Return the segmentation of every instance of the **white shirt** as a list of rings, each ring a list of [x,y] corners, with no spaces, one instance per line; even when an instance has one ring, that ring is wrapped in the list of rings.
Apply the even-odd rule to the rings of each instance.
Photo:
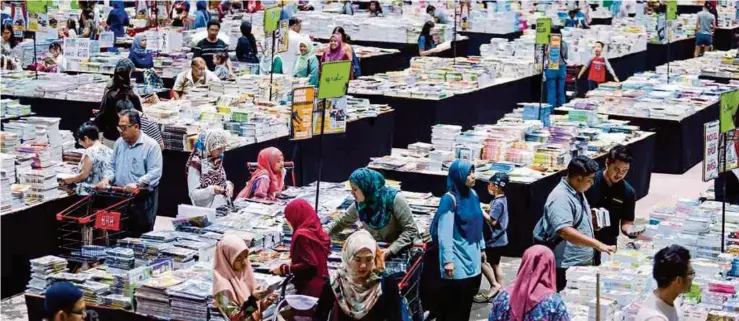
[[[675,306],[670,306],[659,298],[653,293],[652,293],[643,304],[637,315],[635,321],[679,321],[682,315],[680,309]]]
[[[287,51],[279,54],[282,60],[283,74],[288,75],[294,75],[294,67],[297,59],[300,54],[300,50],[299,47],[301,40],[304,36],[292,30],[288,30],[288,47]]]
[[[178,74],[173,87],[174,91],[180,92],[184,95],[188,94],[191,88],[195,87],[195,83],[192,77],[192,69],[188,69]],[[198,85],[206,85],[212,82],[220,82],[220,79],[211,71],[206,69],[204,74],[198,83]]]

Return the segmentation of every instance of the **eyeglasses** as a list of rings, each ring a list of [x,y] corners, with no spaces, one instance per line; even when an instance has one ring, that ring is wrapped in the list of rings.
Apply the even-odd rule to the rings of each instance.
[[[117,128],[119,132],[123,132],[127,130],[127,129],[132,127],[133,126],[135,125],[131,124],[129,125],[118,125]]]

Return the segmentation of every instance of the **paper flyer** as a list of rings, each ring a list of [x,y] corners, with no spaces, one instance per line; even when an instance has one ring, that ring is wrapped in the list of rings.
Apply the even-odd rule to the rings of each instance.
[[[324,115],[324,128],[323,134],[327,134],[342,133],[346,131],[347,113],[347,100],[345,96],[338,98],[334,98],[323,100],[319,100],[313,114],[313,129],[315,134],[317,135],[321,133],[320,120],[321,120]],[[326,108],[325,115],[322,114],[324,106],[324,100],[328,106]]]
[[[291,122],[290,139],[297,140],[310,139],[313,135],[313,114],[315,102],[315,87],[303,87],[293,89],[293,100],[291,112]]]

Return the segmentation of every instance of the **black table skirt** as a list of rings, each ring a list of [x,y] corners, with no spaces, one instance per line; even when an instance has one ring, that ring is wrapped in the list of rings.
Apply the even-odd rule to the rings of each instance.
[[[57,239],[58,235],[56,214],[70,206],[80,198],[76,196],[71,196],[50,201],[25,210],[0,216],[0,239],[3,245],[1,253],[2,261],[1,276],[1,295],[3,299],[24,291],[30,279],[30,264],[29,260],[52,254],[59,254]]]
[[[713,39],[714,50],[719,50],[726,51],[737,47],[736,37],[739,32],[739,25],[729,29],[720,28],[716,28]]]
[[[735,78],[724,77],[710,76],[706,75],[702,75],[698,77],[701,79],[710,80],[720,83],[726,84],[730,83],[731,80],[739,80],[739,79]]]
[[[544,204],[550,192],[559,182],[565,173],[564,171],[545,177],[533,183],[527,184],[511,182],[506,189],[506,195],[509,207],[509,221],[508,234],[509,244],[504,252],[506,256],[521,256],[526,249],[532,245],[532,233],[535,225],[542,216]],[[629,145],[631,152],[635,159],[626,178],[634,188],[639,199],[648,193],[651,177],[652,159],[656,136],[652,134]],[[401,181],[402,190],[416,192],[432,192],[436,197],[445,194],[447,176],[385,170],[381,170],[386,178]],[[493,198],[488,194],[486,183],[478,180],[475,188],[482,202],[489,203]],[[601,167],[604,165],[605,155],[597,159]]]
[[[679,174],[684,173],[703,160],[703,125],[710,121],[717,120],[719,116],[719,104],[716,103],[680,121],[609,115],[610,119],[629,120],[630,124],[638,126],[643,130],[657,133],[656,143],[654,151],[654,173]]]
[[[362,119],[348,123],[346,133],[325,135],[323,143],[323,160],[322,181],[337,182],[346,181],[355,169],[366,166],[372,157],[380,157],[391,153],[393,132],[394,113],[383,113],[376,118]],[[281,138],[261,143],[245,146],[225,152],[224,166],[229,180],[234,183],[236,193],[244,188],[250,177],[245,163],[256,161],[258,153],[264,148],[277,146],[284,154],[285,160],[295,162],[296,185],[301,186],[318,180],[318,169],[320,136],[314,136],[311,140],[291,141],[286,138]],[[176,216],[178,204],[190,204],[185,174],[185,165],[190,153],[179,151],[165,150],[163,154],[165,164],[159,191],[159,204],[158,215],[172,217]],[[292,185],[292,180],[289,176],[286,180],[286,185]]]
[[[467,55],[474,56],[480,56],[480,46],[483,44],[489,44],[491,39],[495,38],[499,38],[508,39],[509,42],[518,38],[522,35],[522,32],[513,32],[506,34],[494,34],[479,32],[465,31],[461,31],[458,33],[467,37],[468,37],[469,41],[467,48]]]
[[[695,48],[695,38],[689,38],[677,41],[670,44],[669,53],[670,58],[669,61],[685,60],[693,57]],[[665,64],[668,62],[668,51],[667,44],[655,44],[649,43],[647,46],[648,55],[647,68],[646,70],[654,70],[657,66]]]
[[[677,11],[678,15],[683,14],[694,14],[699,12],[703,10],[703,6],[701,5],[678,5],[677,7]]]
[[[592,18],[590,25],[612,25],[612,21],[613,19],[612,17],[610,18]]]
[[[86,310],[93,310],[98,313],[99,320],[110,321],[114,321],[118,320],[123,321],[151,321],[162,320],[155,318],[137,314],[131,311],[127,311],[123,310],[104,307],[93,306],[87,305]],[[29,321],[42,321],[44,318],[44,298],[36,295],[25,295],[26,308],[27,308]]]
[[[540,81],[540,76],[533,76],[486,88],[470,93],[454,96],[440,100],[430,100],[370,95],[355,95],[353,96],[368,98],[372,103],[383,104],[388,104],[393,107],[396,113],[393,147],[400,148],[406,148],[408,144],[419,142],[430,142],[431,134],[431,126],[441,124],[462,125],[466,130],[477,124],[489,124],[494,123],[516,107],[516,103],[529,102],[538,97]],[[534,90],[537,95],[532,97]]]

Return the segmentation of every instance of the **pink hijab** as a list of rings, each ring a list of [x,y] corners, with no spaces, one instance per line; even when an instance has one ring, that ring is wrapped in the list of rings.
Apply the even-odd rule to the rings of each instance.
[[[531,310],[543,299],[547,296],[556,292],[556,280],[555,259],[554,255],[550,249],[541,245],[534,245],[525,251],[514,283],[506,289],[510,297],[510,316],[512,321],[519,321],[524,320],[525,314]]]
[[[323,62],[332,62],[344,60],[347,60],[346,55],[346,50],[343,43],[342,35],[338,33],[334,33],[330,38],[336,40],[337,44],[336,49],[331,49],[330,44],[329,46],[324,54]],[[350,59],[352,58],[347,58]]]
[[[223,291],[227,291],[233,301],[240,303],[245,302],[258,287],[249,259],[245,260],[245,268],[241,271],[235,271],[233,265],[237,257],[244,251],[249,251],[245,241],[234,235],[230,235],[226,234],[216,247],[212,294],[215,295]]]
[[[277,193],[281,193],[284,188],[284,182],[282,172],[275,169],[280,157],[284,157],[283,153],[277,148],[271,146],[260,151],[257,159],[258,169],[252,174],[251,178],[244,189],[237,195],[236,199],[245,198],[254,198],[254,192],[256,182],[263,177],[267,177],[269,181],[268,198],[273,199]]]

